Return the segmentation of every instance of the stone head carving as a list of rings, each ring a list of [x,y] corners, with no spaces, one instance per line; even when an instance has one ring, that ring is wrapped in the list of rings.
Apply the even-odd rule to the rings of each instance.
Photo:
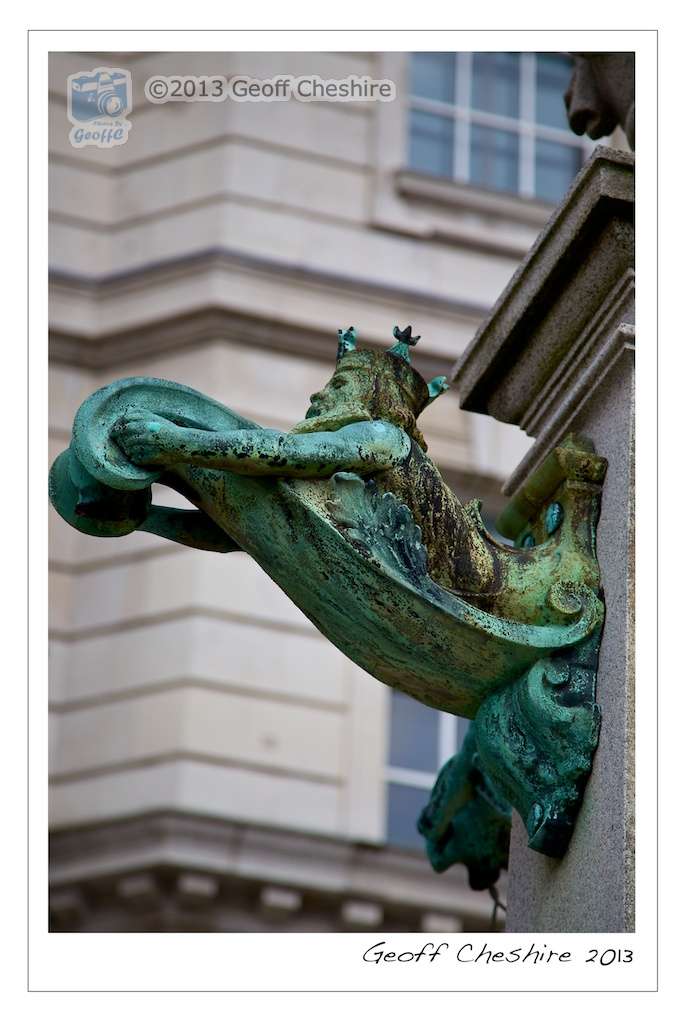
[[[572,77],[564,98],[571,130],[578,135],[587,134],[593,141],[608,135],[620,124],[633,150],[635,145],[635,54],[625,52],[590,52],[584,53],[573,53],[574,65]]]

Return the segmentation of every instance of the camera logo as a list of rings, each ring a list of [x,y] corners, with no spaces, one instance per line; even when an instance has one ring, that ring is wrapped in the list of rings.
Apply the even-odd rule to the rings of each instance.
[[[75,148],[93,145],[103,148],[109,148],[126,143],[131,125],[127,118],[132,108],[132,86],[131,73],[126,70],[102,67],[76,73],[67,77],[68,103],[67,115],[73,126],[68,139]]]

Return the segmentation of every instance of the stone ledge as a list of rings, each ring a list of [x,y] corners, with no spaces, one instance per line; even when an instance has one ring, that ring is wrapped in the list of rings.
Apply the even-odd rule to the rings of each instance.
[[[539,426],[536,441],[503,486],[503,493],[512,497],[520,489],[526,480],[562,439],[578,416],[595,390],[602,386],[612,370],[623,363],[626,358],[632,360],[634,356],[635,340],[635,325],[622,322],[616,325],[611,332],[601,335],[597,346],[593,346],[588,359],[581,362],[569,387],[570,373],[564,372],[564,379],[559,382],[557,403],[548,418]]]
[[[493,906],[489,894],[470,891],[460,867],[442,876],[434,875],[424,857],[418,853],[171,812],[160,812],[97,826],[55,831],[50,840],[51,906],[55,908],[54,930],[139,930],[131,916],[136,908],[154,915],[152,930],[274,930],[267,917],[274,920],[276,907],[287,917],[297,918],[302,906],[316,931],[371,930],[373,911],[387,930],[425,931],[430,918],[450,917],[465,930],[489,930]],[[190,909],[198,908],[197,929],[189,919]]]
[[[147,286],[154,280],[174,280],[193,271],[197,272],[222,267],[231,267],[297,283],[311,288],[320,287],[372,296],[382,301],[439,309],[447,314],[473,318],[486,315],[486,308],[476,304],[460,301],[444,295],[392,285],[384,281],[377,281],[345,273],[335,273],[304,265],[224,247],[201,250],[141,264],[126,270],[100,275],[77,274],[54,267],[50,268],[50,281],[53,286],[97,293],[98,297],[122,293]]]
[[[334,331],[327,334],[312,328],[254,317],[228,309],[207,307],[137,327],[93,337],[51,329],[49,336],[49,354],[51,361],[96,370],[102,370],[161,354],[199,346],[205,343],[223,341],[280,352],[293,356],[314,359],[332,367],[335,353]],[[415,352],[415,367],[427,378],[450,373],[451,361],[429,351]],[[362,336],[361,341],[366,346],[375,344]]]
[[[634,158],[626,152],[598,147],[574,181],[573,185],[498,299],[490,315],[454,367],[453,378],[458,384],[461,409],[483,413],[530,430],[536,428],[535,413],[546,391],[552,403],[566,367],[588,343],[588,325],[616,299],[619,321],[625,321],[632,305],[631,287],[621,295],[621,282],[629,281],[634,265]]]
[[[554,206],[535,200],[479,188],[459,182],[407,170],[401,170],[396,173],[395,180],[398,191],[407,197],[429,201],[481,214],[491,219],[511,220],[533,227],[542,227],[553,212]]]

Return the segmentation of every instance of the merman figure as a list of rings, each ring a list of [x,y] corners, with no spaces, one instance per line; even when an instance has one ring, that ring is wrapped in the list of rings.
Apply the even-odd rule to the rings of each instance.
[[[439,871],[459,860],[469,865],[472,885],[491,885],[506,860],[510,804],[524,817],[532,847],[559,856],[567,845],[596,742],[599,716],[593,701],[594,669],[603,614],[593,536],[604,464],[580,438],[564,442],[546,476],[552,499],[546,521],[525,518],[511,545],[498,540],[484,527],[478,501],[463,502],[450,490],[429,455],[416,418],[448,388],[442,376],[427,383],[411,365],[410,350],[420,339],[395,327],[395,343],[388,351],[358,348],[353,327],[339,333],[335,373],[312,401],[304,419],[288,432],[263,428],[185,386],[147,377],[119,380],[89,397],[76,415],[71,447],[59,456],[51,472],[51,498],[57,511],[78,530],[98,536],[122,536],[138,528],[191,546],[222,552],[246,550],[332,642],[371,675],[430,706],[476,720],[463,751],[445,767],[420,822],[432,863]],[[152,505],[151,486],[157,481],[175,489],[193,502],[196,512]],[[529,719],[536,700],[553,750],[538,763],[530,752],[531,734],[543,726]],[[560,750],[564,706],[575,725]]]

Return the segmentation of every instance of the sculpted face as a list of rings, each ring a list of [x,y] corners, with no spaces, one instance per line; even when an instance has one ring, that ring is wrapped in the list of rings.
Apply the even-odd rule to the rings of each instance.
[[[426,444],[416,425],[416,417],[429,401],[430,392],[424,379],[402,359],[387,353],[370,350],[349,351],[339,358],[333,376],[320,391],[311,396],[311,403],[304,420],[292,428],[292,433],[309,433],[319,431],[335,431],[349,424],[369,420],[385,420],[400,427],[425,450]],[[433,393],[440,393],[445,385]]]
[[[373,389],[371,371],[356,362],[344,358],[340,360],[332,377],[320,391],[310,396],[310,405],[303,420],[293,428],[292,433],[306,433],[318,431],[332,431],[354,422],[373,419],[370,409]]]

